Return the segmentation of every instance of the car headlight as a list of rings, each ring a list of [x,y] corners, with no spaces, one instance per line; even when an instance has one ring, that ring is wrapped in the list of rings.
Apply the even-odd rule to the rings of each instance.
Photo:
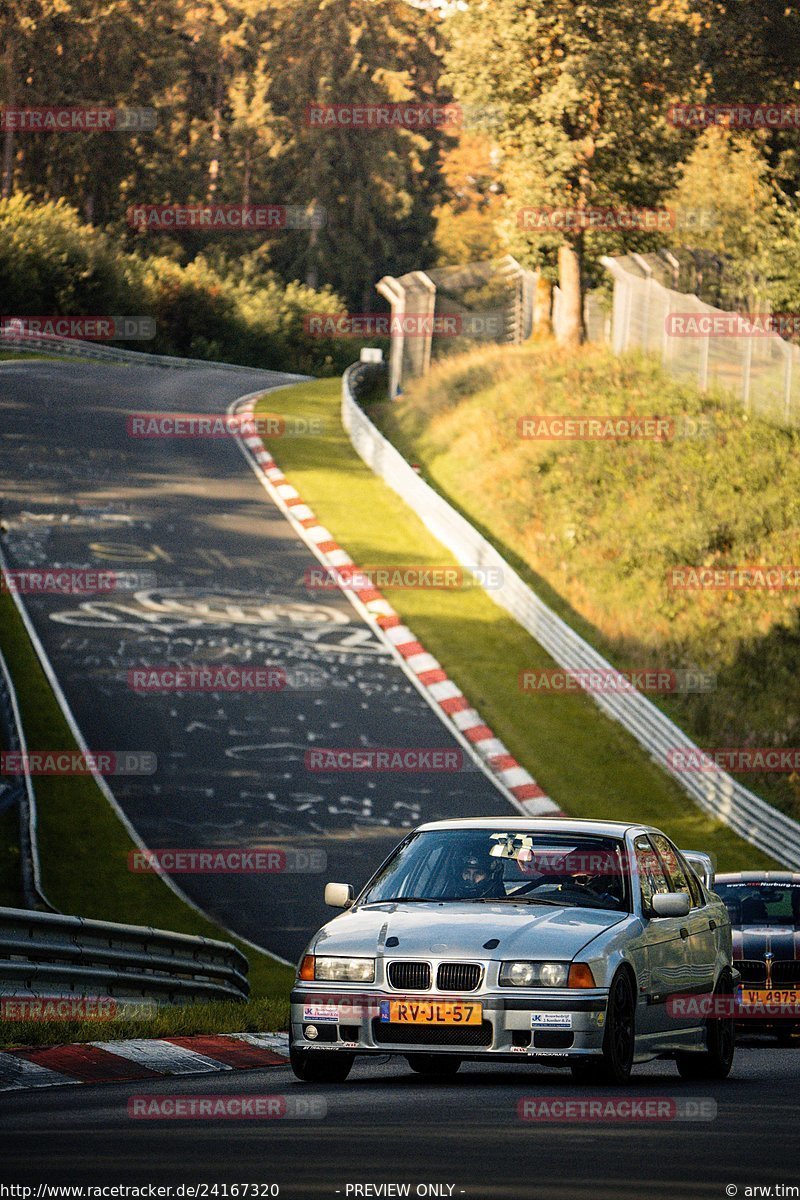
[[[502,963],[498,983],[502,986],[533,987],[567,987],[569,974],[569,964],[561,962],[538,962],[517,961]]]
[[[375,973],[375,960],[371,958],[357,958],[317,956],[315,960],[314,975],[315,980],[364,983],[370,983],[374,981]]]

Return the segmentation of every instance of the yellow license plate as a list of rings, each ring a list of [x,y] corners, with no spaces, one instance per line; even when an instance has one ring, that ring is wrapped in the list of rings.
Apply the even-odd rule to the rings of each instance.
[[[742,1007],[755,1006],[800,1005],[800,988],[786,989],[758,989],[740,988],[739,997],[739,1002]]]
[[[382,1020],[397,1023],[440,1025],[477,1025],[482,1023],[482,1004],[473,1002],[429,1001],[427,1000],[394,1000],[382,1005]]]

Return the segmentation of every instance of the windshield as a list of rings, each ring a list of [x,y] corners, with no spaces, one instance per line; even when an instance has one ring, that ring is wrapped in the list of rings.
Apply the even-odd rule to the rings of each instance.
[[[715,891],[725,903],[733,926],[742,927],[768,925],[791,927],[800,927],[800,884],[788,882],[783,883],[763,881],[715,883]]]
[[[359,903],[368,904],[394,900],[452,902],[510,902],[629,911],[629,888],[623,844],[616,839],[589,835],[567,835],[508,831],[499,826],[495,829],[467,829],[435,830],[416,833],[404,842],[368,885]]]

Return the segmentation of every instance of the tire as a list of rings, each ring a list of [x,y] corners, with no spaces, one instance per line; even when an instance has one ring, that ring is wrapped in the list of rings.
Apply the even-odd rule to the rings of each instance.
[[[342,1083],[347,1079],[354,1062],[355,1055],[331,1051],[308,1050],[290,1046],[290,1065],[296,1077],[304,1083]]]
[[[458,1071],[461,1065],[461,1060],[455,1057],[440,1055],[416,1054],[407,1056],[408,1064],[412,1071],[423,1076],[444,1078],[454,1076]]]
[[[680,1077],[688,1081],[713,1080],[723,1080],[728,1076],[732,1067],[735,1047],[735,1028],[733,1016],[726,1018],[709,1018],[706,1022],[706,1050],[698,1052],[683,1052],[676,1054],[676,1064]],[[714,990],[713,996],[733,996],[732,978],[726,973],[721,975]]]
[[[621,970],[615,975],[610,988],[606,1016],[606,1024],[601,1057],[580,1059],[570,1064],[573,1077],[577,1082],[588,1084],[605,1084],[617,1086],[627,1083],[630,1077],[635,1049],[635,995],[628,971]]]

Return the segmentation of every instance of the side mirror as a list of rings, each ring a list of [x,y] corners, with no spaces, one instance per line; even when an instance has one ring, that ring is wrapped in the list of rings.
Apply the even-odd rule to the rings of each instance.
[[[687,862],[704,884],[707,890],[714,891],[715,865],[712,856],[706,853],[698,851],[681,851]]]
[[[673,893],[657,893],[653,895],[651,904],[653,915],[657,917],[684,917],[690,912],[690,898],[686,893],[675,892]]]
[[[325,904],[331,907],[336,908],[348,909],[352,906],[354,898],[354,891],[352,885],[333,882],[328,882],[325,887],[324,898]]]

